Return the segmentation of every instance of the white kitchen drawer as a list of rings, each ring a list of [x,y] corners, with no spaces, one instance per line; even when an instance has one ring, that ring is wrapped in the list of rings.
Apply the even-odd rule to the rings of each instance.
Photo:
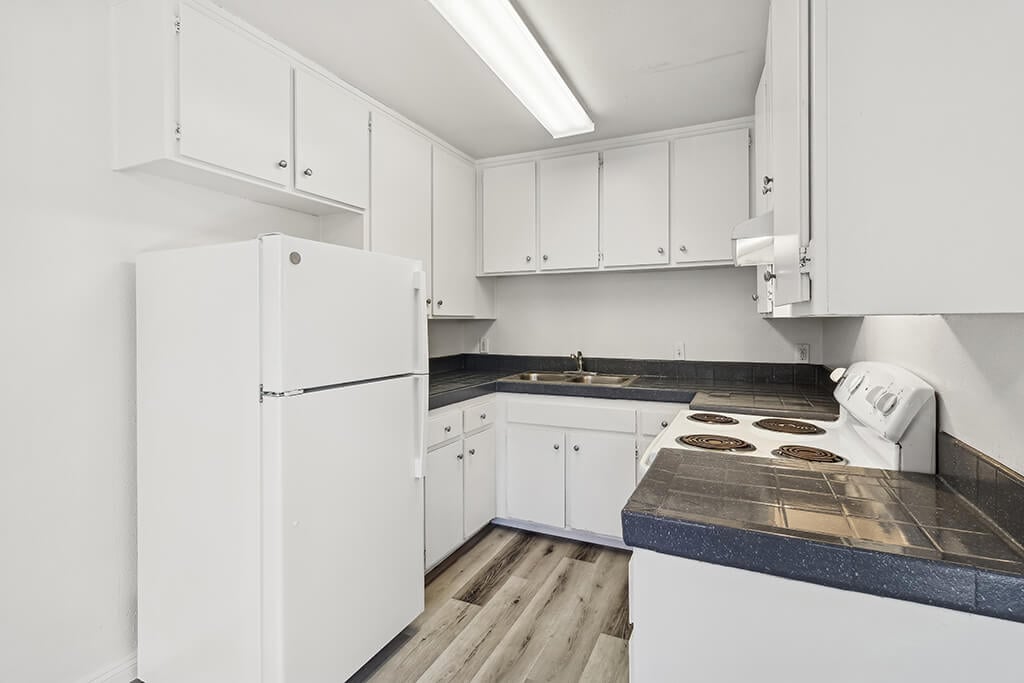
[[[463,431],[468,433],[493,424],[495,420],[496,410],[496,406],[494,400],[488,402],[468,407],[462,410]]]
[[[674,406],[663,410],[658,409],[640,410],[639,417],[640,433],[643,435],[654,436],[660,433],[678,414],[684,408],[681,406]]]
[[[510,400],[508,404],[508,422],[591,430],[635,433],[636,426],[636,411],[632,408],[619,408],[606,405],[580,404],[553,404],[546,401]],[[593,399],[584,399],[589,402]]]
[[[462,411],[458,409],[433,412],[428,416],[427,429],[427,447],[429,448],[458,436],[462,434]]]

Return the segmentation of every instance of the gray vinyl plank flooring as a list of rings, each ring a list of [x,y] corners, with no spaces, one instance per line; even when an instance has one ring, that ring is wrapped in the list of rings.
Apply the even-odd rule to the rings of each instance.
[[[348,683],[523,682],[627,681],[629,624],[627,580],[629,552],[498,527],[492,527],[476,544],[432,578],[426,589],[426,608],[423,614]]]

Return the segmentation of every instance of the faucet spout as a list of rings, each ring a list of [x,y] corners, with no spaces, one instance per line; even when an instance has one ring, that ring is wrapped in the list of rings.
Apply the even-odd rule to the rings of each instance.
[[[584,372],[584,359],[582,351],[577,351],[576,353],[570,354],[570,358],[576,361],[577,365],[577,372],[581,374]]]

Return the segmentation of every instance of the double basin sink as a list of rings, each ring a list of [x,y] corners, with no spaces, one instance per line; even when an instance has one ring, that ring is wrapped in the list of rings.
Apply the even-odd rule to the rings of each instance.
[[[576,372],[553,373],[547,372],[524,372],[504,378],[508,381],[518,381],[536,383],[553,383],[625,386],[637,379],[637,375],[606,375],[586,372],[582,373]]]

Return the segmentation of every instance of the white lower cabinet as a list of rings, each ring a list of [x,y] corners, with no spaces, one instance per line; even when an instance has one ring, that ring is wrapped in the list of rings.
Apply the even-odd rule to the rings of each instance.
[[[463,518],[464,511],[463,490],[463,460],[464,456],[463,441],[460,439],[430,451],[426,454],[425,480],[425,565],[429,567],[435,564],[460,545],[464,539]]]
[[[427,452],[425,460],[424,501],[425,568],[430,569],[458,548],[470,537],[496,517],[496,492],[495,469],[496,444],[493,424],[495,409],[493,398],[482,401],[478,399],[430,411],[427,424]]]
[[[568,431],[566,435],[566,527],[586,531],[622,538],[621,510],[634,490],[637,442],[634,434],[622,434],[587,431]]]
[[[557,527],[565,527],[565,462],[564,457],[565,433],[560,429],[513,424],[508,427],[507,438],[507,487],[506,492],[509,517],[517,519]]]

